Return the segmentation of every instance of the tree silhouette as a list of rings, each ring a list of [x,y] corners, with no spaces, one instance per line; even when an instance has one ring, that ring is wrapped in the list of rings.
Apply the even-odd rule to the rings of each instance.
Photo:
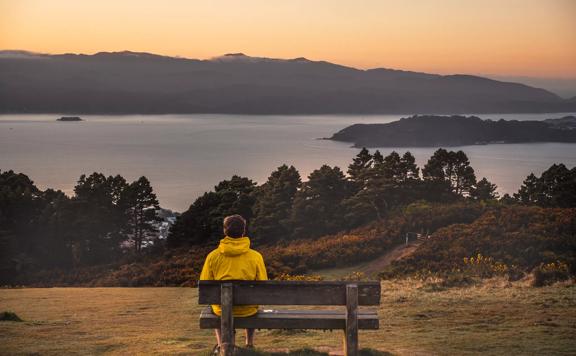
[[[121,194],[120,205],[125,215],[125,225],[124,230],[134,243],[134,249],[136,253],[141,253],[143,241],[153,236],[157,235],[157,229],[154,223],[158,221],[155,210],[159,209],[159,203],[147,178],[142,176],[137,180],[125,187]]]
[[[438,149],[428,161],[423,170],[423,178],[429,182],[442,184],[446,183],[454,194],[466,196],[469,195],[476,182],[475,174],[466,155],[463,151],[447,151],[444,149]]]
[[[321,168],[314,171],[309,175],[307,182],[303,183],[302,188],[295,196],[292,212],[291,220],[294,229],[293,238],[302,238],[321,235],[338,231],[344,224],[344,220],[342,217],[342,201],[350,196],[352,191],[350,183],[346,178],[340,168],[323,165]]]
[[[292,229],[289,225],[289,220],[295,195],[302,183],[300,175],[296,168],[292,166],[283,165],[271,174],[266,183],[259,187],[255,192],[256,201],[254,207],[254,217],[251,224],[251,232],[255,240],[270,242],[282,239],[289,237]]]
[[[498,199],[497,186],[488,181],[486,178],[482,178],[471,191],[470,195],[473,198],[481,201],[494,200]]]

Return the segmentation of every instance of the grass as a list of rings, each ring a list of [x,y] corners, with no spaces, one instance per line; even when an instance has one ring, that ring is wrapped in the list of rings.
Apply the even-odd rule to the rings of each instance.
[[[436,291],[421,282],[408,280],[382,282],[382,304],[378,310],[381,318],[380,331],[360,331],[360,347],[373,349],[372,355],[377,354],[375,350],[397,355],[447,354],[483,354],[496,355],[519,354],[573,354],[576,335],[576,285],[565,283],[539,288],[530,288],[527,282],[510,283],[497,279],[477,285]],[[189,288],[51,288],[47,289],[0,289],[0,310],[11,310],[26,321],[17,323],[0,321],[0,354],[36,354],[50,355],[73,354],[160,354],[203,355],[210,351],[215,343],[212,331],[198,329],[197,289]],[[264,330],[256,333],[256,343],[260,352],[254,355],[269,355],[307,348],[326,353],[341,350],[341,331],[322,331],[288,332]],[[239,336],[236,341],[240,344],[244,341]]]

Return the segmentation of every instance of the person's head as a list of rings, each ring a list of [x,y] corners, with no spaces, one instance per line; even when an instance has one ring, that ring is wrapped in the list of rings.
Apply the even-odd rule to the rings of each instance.
[[[239,238],[244,236],[246,231],[246,220],[242,216],[235,214],[237,215],[231,215],[224,218],[223,225],[224,234],[229,237],[235,238]]]

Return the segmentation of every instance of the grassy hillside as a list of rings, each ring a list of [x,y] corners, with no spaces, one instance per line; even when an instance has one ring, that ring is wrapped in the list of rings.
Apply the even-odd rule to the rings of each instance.
[[[555,354],[570,354],[574,349],[576,310],[575,285],[561,284],[540,288],[531,288],[526,281],[510,283],[502,279],[492,279],[473,287],[434,291],[428,284],[413,280],[385,281],[382,285],[382,304],[379,309],[381,328],[377,331],[360,332],[361,347],[368,347],[398,355],[431,354],[473,354],[500,355],[519,354],[532,355]],[[0,311],[14,311],[24,322],[0,321],[0,353],[14,355],[37,354],[47,355],[108,353],[114,355],[145,353],[150,354],[205,354],[214,344],[212,330],[198,330],[198,316],[201,307],[197,305],[197,290],[193,288],[51,288],[47,289],[0,289]],[[325,351],[339,351],[341,346],[341,332],[308,331],[304,332],[260,331],[256,338],[257,347],[266,351],[283,351],[312,347]]]

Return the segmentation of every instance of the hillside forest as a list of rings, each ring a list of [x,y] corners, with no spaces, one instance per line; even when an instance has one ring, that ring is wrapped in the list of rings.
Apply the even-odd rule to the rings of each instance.
[[[271,278],[309,278],[318,269],[348,266],[373,259],[402,244],[407,235],[420,236],[421,243],[412,255],[394,262],[381,271],[380,278],[395,278],[401,276],[436,276],[466,282],[471,276],[481,278],[502,274],[514,279],[529,273],[537,276],[535,285],[573,278],[576,268],[576,168],[569,169],[564,164],[554,164],[539,176],[529,174],[516,194],[499,196],[496,186],[486,178],[479,179],[464,152],[438,149],[421,169],[410,152],[383,155],[363,148],[345,170],[325,165],[315,170],[304,181],[295,166],[281,165],[260,185],[247,177],[234,176],[217,184],[213,189],[194,200],[186,211],[179,215],[166,238],[158,238],[159,202],[146,176],[130,182],[120,176],[106,176],[97,172],[79,177],[72,196],[52,189],[40,190],[26,174],[9,171],[0,171],[0,285],[61,286],[195,286],[206,253],[216,247],[222,235],[222,219],[229,214],[242,214],[248,221],[248,232],[254,248],[263,253]]]

